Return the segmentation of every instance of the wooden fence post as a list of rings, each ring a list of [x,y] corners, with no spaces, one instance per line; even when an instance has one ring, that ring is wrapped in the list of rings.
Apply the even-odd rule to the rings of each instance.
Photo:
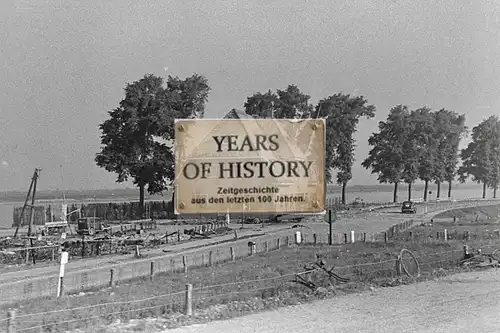
[[[448,236],[447,229],[444,229],[444,240],[447,241],[448,240]]]
[[[179,243],[181,240],[180,230],[178,230],[177,233],[177,239]]]
[[[332,209],[329,209],[328,212],[328,220],[329,226],[328,243],[329,245],[333,245],[333,226],[332,213]]]
[[[317,244],[318,240],[317,238],[317,234],[315,232],[313,235],[313,240],[314,244]]]
[[[212,266],[213,264],[213,251],[209,251],[209,266]]]
[[[268,251],[268,241],[265,241],[264,246],[266,254]]]
[[[387,243],[388,241],[388,233],[386,232],[384,232],[384,242]]]
[[[395,262],[395,268],[396,276],[400,276],[401,275],[400,258],[398,258]]]
[[[251,241],[249,241],[247,245],[248,245],[249,249],[249,255],[252,256],[254,255],[256,251],[255,250],[255,242]]]
[[[176,264],[175,258],[171,258],[173,259],[170,259],[170,264],[171,270],[172,272],[176,272],[175,266]]]
[[[468,245],[464,245],[463,248],[463,255],[464,259],[467,259],[469,255],[469,249]]]
[[[55,247],[52,247],[51,256],[51,261],[54,261],[55,259]]]
[[[154,261],[151,261],[150,266],[150,280],[152,281],[154,280],[155,270],[155,265]]]
[[[230,247],[230,255],[231,261],[233,261],[234,263],[235,259],[235,252],[233,247]]]
[[[280,247],[280,238],[277,238],[277,248],[279,251]]]
[[[185,254],[182,258],[183,260],[183,265],[184,273],[187,274],[188,272],[187,257]]]
[[[110,287],[114,287],[115,285],[115,271],[112,267],[110,270]]]
[[[353,230],[351,230],[351,243],[354,243],[355,241],[355,231]]]
[[[84,237],[83,235],[82,240],[82,244],[81,257],[83,258],[85,255],[86,249]]]
[[[16,310],[14,309],[12,309],[8,311],[7,316],[7,333],[15,333],[15,324]]]
[[[192,284],[186,284],[185,304],[185,315],[187,316],[191,316],[192,314],[192,290],[193,288]]]

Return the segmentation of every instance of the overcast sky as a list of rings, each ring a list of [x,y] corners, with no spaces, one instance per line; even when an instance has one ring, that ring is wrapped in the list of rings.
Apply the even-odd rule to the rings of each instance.
[[[113,175],[95,166],[94,157],[100,146],[98,126],[123,97],[124,85],[150,72],[165,77],[169,74],[183,78],[196,72],[206,76],[212,89],[206,113],[206,117],[221,117],[231,108],[242,108],[246,97],[258,91],[283,89],[289,84],[296,84],[304,92],[312,96],[312,102],[341,91],[364,96],[377,107],[377,119],[362,122],[357,135],[358,147],[352,184],[374,184],[377,180],[359,165],[368,152],[367,139],[392,106],[401,103],[414,108],[426,105],[434,109],[446,108],[467,114],[467,123],[470,128],[491,114],[500,114],[500,6],[498,1],[481,1],[446,0],[438,1],[353,0],[297,1],[292,0],[200,1],[151,0],[147,1],[106,0],[72,1],[68,0],[1,0],[0,9],[0,190],[27,190],[34,167],[43,168],[39,185],[41,189],[120,188]]]

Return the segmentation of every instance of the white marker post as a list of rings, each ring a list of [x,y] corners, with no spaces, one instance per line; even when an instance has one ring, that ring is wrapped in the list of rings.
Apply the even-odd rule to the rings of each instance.
[[[65,251],[61,252],[60,268],[58,285],[57,292],[57,297],[61,297],[62,295],[63,285],[63,281],[65,268],[65,264],[69,263],[68,262],[68,252]]]

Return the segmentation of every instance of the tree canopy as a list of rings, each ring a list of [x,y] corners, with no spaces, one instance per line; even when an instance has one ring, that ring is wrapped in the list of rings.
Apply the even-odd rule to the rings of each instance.
[[[386,121],[379,123],[379,132],[371,135],[369,139],[369,145],[373,147],[362,164],[364,168],[371,169],[372,173],[378,174],[378,180],[382,183],[394,183],[394,190],[393,201],[397,202],[397,192],[398,184],[401,180],[408,184],[408,200],[411,200],[411,186],[418,178],[425,182],[424,195],[424,200],[427,200],[429,182],[434,181],[438,186],[438,197],[440,193],[440,183],[445,180],[450,182],[449,195],[451,197],[451,183],[454,178],[458,157],[458,145],[466,129],[464,124],[466,116],[460,116],[454,112],[444,109],[433,112],[430,108],[424,107],[410,111],[407,106],[397,105],[391,109]]]
[[[290,85],[284,90],[277,90],[276,94],[269,90],[264,94],[258,92],[248,98],[244,105],[245,112],[257,118],[268,118],[287,119],[308,118],[311,114],[313,108],[311,104],[309,104],[310,96],[301,92],[299,88],[295,85]]]
[[[265,94],[258,92],[248,98],[244,105],[246,113],[257,118],[276,118],[293,119],[316,118],[326,118],[326,150],[325,154],[326,170],[326,182],[332,181],[333,175],[332,170],[337,170],[336,182],[343,186],[343,200],[345,204],[345,189],[347,182],[352,179],[352,167],[354,162],[355,142],[354,136],[360,117],[372,118],[375,114],[376,107],[369,104],[363,96],[352,96],[348,94],[338,93],[323,99],[314,107],[309,102],[310,96],[304,93],[295,85],[290,85],[284,90],[277,90],[276,94],[269,90]]]
[[[315,114],[316,118],[321,117],[326,118],[326,147],[325,158],[326,170],[325,170],[327,182],[332,181],[332,169],[336,169],[337,173],[336,180],[337,184],[342,185],[342,203],[346,204],[346,185],[352,178],[352,167],[354,162],[355,140],[354,135],[361,117],[374,118],[376,109],[374,105],[369,105],[367,100],[362,96],[352,96],[348,94],[339,93],[320,100],[316,107]]]
[[[371,174],[377,174],[380,183],[389,183],[394,184],[393,202],[397,202],[397,197],[398,185],[403,179],[403,175],[406,156],[404,148],[408,135],[410,111],[406,105],[397,105],[391,109],[385,122],[381,121],[378,126],[379,132],[371,135],[368,140],[369,145],[372,147],[367,158],[362,162],[362,166],[367,169],[371,169]]]
[[[160,193],[167,188],[167,181],[174,179],[174,156],[171,143],[174,138],[174,118],[187,118],[204,117],[204,107],[210,91],[207,81],[203,76],[195,74],[183,80],[169,76],[165,86],[163,78],[148,74],[141,79],[128,84],[125,88],[125,96],[118,107],[108,112],[109,118],[99,125],[102,146],[100,152],[96,154],[95,161],[98,166],[117,174],[117,182],[123,182],[131,178],[140,191],[140,206],[143,207],[145,187],[150,194]]]
[[[437,183],[437,197],[439,197],[442,182],[448,182],[448,197],[451,197],[452,183],[457,175],[462,183],[470,176],[474,182],[483,184],[483,198],[487,188],[493,189],[495,198],[500,181],[500,121],[496,115],[486,119],[472,129],[472,140],[465,149],[459,150],[460,142],[468,132],[465,116],[444,108],[434,111],[426,106],[412,110],[401,104],[391,108],[386,119],[378,123],[378,132],[372,134],[367,141],[371,149],[361,165],[377,176],[380,183],[394,184],[393,201],[397,201],[398,183],[408,183],[408,200],[411,200],[411,187],[418,179],[425,183],[424,200],[427,200],[429,182]],[[210,88],[205,77],[195,74],[184,79],[169,76],[167,80],[148,73],[140,80],[127,84],[124,90],[125,96],[116,108],[108,112],[109,118],[99,125],[102,148],[95,158],[97,165],[117,175],[117,183],[130,179],[139,187],[141,207],[143,206],[145,189],[151,194],[161,193],[174,177],[174,119],[191,118],[203,118]],[[248,97],[244,105],[245,113],[255,118],[299,119],[312,118],[326,118],[325,182],[332,182],[335,175],[335,182],[342,186],[342,203],[346,202],[346,185],[351,180],[356,144],[354,136],[361,117],[374,118],[376,109],[364,97],[339,93],[320,99],[314,107],[310,102],[311,97],[303,92],[296,85],[290,84],[283,90],[258,92]],[[457,168],[461,157],[462,165]]]
[[[500,121],[497,116],[490,116],[472,129],[471,141],[466,148],[461,151],[462,166],[458,169],[459,179],[463,183],[470,176],[474,182],[483,183],[483,198],[486,198],[486,187],[494,188],[495,197],[499,182],[500,148]]]

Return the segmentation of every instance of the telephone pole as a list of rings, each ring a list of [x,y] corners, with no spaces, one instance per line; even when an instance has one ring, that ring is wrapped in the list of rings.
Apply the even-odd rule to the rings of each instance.
[[[16,238],[18,233],[19,228],[21,224],[22,221],[24,225],[24,214],[27,206],[31,208],[30,215],[28,231],[28,237],[31,236],[32,227],[32,223],[34,216],[34,209],[36,190],[37,179],[39,178],[39,173],[41,169],[36,168],[32,177],[32,178],[29,190],[26,196],[25,202],[22,208],[20,219],[18,223],[17,222],[16,230],[14,236],[14,238]],[[32,195],[31,205],[27,204],[29,199],[31,193]]]
[[[29,221],[28,232],[28,237],[30,237],[31,236],[32,228],[35,212],[35,197],[36,193],[37,181],[39,177],[39,173],[41,170],[36,168],[34,172],[34,174],[32,178],[33,186],[33,190],[31,204],[31,212]]]

